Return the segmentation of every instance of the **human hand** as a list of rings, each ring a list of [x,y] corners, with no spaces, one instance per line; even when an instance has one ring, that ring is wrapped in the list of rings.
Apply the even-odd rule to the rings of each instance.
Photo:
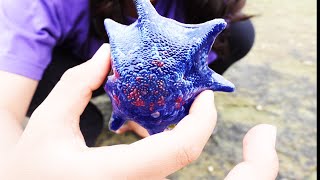
[[[161,179],[193,161],[199,156],[216,123],[216,112],[213,99],[213,94],[210,90],[200,94],[193,104],[189,115],[180,122],[173,130],[151,136],[129,145],[122,145],[94,148],[87,148],[79,128],[79,117],[91,97],[92,91],[100,86],[109,70],[109,47],[105,44],[91,60],[68,71],[45,101],[33,114],[22,136],[16,145],[11,148],[11,152],[0,163],[0,179],[121,179],[125,178],[132,179]],[[274,179],[278,171],[278,159],[274,149],[275,135],[270,127],[263,125],[259,125],[248,132],[244,140],[244,161],[236,166],[228,175],[226,179]]]
[[[92,59],[67,71],[46,99],[34,112],[31,117],[27,126],[17,144],[13,146],[0,162],[0,179],[94,179],[162,179],[197,159],[213,131],[216,123],[216,111],[214,103],[214,96],[212,91],[205,91],[198,96],[192,106],[188,115],[172,130],[150,136],[129,145],[119,145],[103,147],[87,148],[79,127],[79,117],[90,100],[93,90],[97,89],[103,82],[110,69],[110,50],[108,45],[103,45],[98,51]]]

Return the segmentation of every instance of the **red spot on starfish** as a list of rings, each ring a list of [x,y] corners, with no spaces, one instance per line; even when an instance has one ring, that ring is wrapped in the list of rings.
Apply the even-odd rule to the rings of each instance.
[[[154,103],[152,101],[150,104],[149,110],[152,111],[154,110]]]
[[[162,67],[164,64],[164,62],[157,60],[153,60],[152,63],[153,64],[159,67]]]
[[[139,76],[137,78],[136,76],[136,81],[140,82],[143,78],[144,77]]]
[[[134,105],[137,106],[145,106],[145,102],[139,98],[135,101],[131,103]]]
[[[159,102],[157,102],[159,106],[164,106],[165,102],[164,98],[165,97],[161,96],[158,101]]]
[[[119,105],[120,103],[119,97],[117,95],[113,95],[113,98],[116,104]]]
[[[116,69],[114,69],[114,75],[116,79],[119,79],[120,77],[120,75]]]
[[[175,107],[176,109],[180,109],[183,104],[184,104],[183,101],[182,96],[180,96],[176,99],[175,103]]]

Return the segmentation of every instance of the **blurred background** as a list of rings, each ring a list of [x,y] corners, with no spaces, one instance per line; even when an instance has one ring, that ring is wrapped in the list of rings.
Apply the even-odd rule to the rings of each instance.
[[[244,12],[248,14],[258,14],[252,19],[256,34],[255,44],[247,56],[230,67],[223,76],[235,84],[237,88],[233,94],[216,92],[216,104],[218,111],[218,121],[217,126],[199,159],[190,165],[170,176],[169,179],[223,179],[233,166],[242,161],[242,140],[246,132],[255,125],[262,123],[271,124],[277,126],[277,140],[276,147],[280,161],[280,171],[277,179],[281,180],[296,179],[316,179],[317,161],[316,153],[317,145],[316,139],[317,127],[316,112],[317,104],[316,71],[317,73],[316,32],[316,0],[293,1],[287,0],[278,1],[274,0],[247,1]],[[122,143],[128,144],[140,139],[130,132],[123,135],[117,135],[109,131],[107,125],[112,108],[108,96],[103,96],[92,100],[104,113],[106,124],[103,134],[99,138],[98,145],[110,145]]]

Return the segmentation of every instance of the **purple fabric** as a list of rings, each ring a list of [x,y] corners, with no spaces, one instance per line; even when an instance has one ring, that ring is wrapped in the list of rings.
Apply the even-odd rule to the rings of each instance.
[[[7,71],[37,80],[40,80],[47,66],[51,60],[52,51],[55,46],[63,44],[73,49],[73,53],[77,54],[84,59],[90,59],[103,42],[89,35],[89,0],[37,0],[27,1],[5,0],[0,2],[0,70]],[[155,6],[158,12],[163,16],[174,19],[181,22],[185,22],[183,0],[159,0]],[[129,18],[127,23],[132,23],[135,19]]]
[[[215,53],[213,50],[211,50],[208,55],[208,64],[210,64],[217,59],[218,55],[217,57],[216,51]]]
[[[97,49],[101,46],[102,42],[95,39],[89,36],[89,0],[43,0],[21,1],[14,0],[8,1],[0,1],[0,70],[6,71],[28,77],[36,80],[40,80],[45,69],[50,62],[53,48],[57,45],[63,44],[70,47],[74,52],[87,59],[91,57]]]

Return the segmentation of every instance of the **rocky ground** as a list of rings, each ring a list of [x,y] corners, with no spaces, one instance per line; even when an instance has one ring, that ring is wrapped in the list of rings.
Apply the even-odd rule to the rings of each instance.
[[[242,160],[242,139],[247,130],[259,123],[268,123],[277,126],[278,131],[276,147],[280,161],[280,171],[277,179],[281,180],[294,179],[316,179],[317,162],[316,151],[317,145],[316,141],[317,123],[316,118],[317,98],[316,85],[317,58],[316,49],[316,0],[299,1],[285,0],[280,1],[260,0],[258,1],[247,1],[246,13],[260,15],[252,19],[256,33],[256,39],[252,51],[244,58],[229,69],[224,76],[235,84],[237,88],[234,94],[216,93],[216,103],[218,111],[218,122],[217,127],[206,146],[203,153],[197,161],[172,175],[168,178],[173,179],[223,179],[230,169]],[[99,139],[98,146],[124,143],[128,144],[139,139],[134,134],[128,133],[120,136],[109,132],[107,126]],[[111,107],[108,97],[104,96],[93,100],[104,113],[107,122],[110,117]]]

